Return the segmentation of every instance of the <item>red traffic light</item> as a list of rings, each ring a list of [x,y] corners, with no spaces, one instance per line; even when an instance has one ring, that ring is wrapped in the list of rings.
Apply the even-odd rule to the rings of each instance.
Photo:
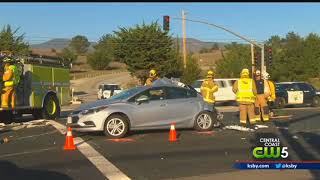
[[[163,16],[163,30],[168,31],[169,31],[170,17],[168,16]]]
[[[169,16],[164,16],[166,22],[169,22],[170,18]]]

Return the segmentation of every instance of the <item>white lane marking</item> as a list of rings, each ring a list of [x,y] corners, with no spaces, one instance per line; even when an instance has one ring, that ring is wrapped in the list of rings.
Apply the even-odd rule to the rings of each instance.
[[[96,167],[104,176],[110,180],[129,180],[131,179],[127,176],[103,156],[87,143],[81,138],[77,136],[74,140],[78,150],[92,163],[96,166]],[[52,126],[59,130],[62,134],[66,134],[66,126],[63,125],[55,121],[49,121]]]

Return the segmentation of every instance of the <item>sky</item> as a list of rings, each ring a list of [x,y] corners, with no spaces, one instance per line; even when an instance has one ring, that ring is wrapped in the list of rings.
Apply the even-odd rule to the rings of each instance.
[[[31,44],[35,44],[43,42],[53,38],[71,38],[76,35],[84,35],[91,41],[98,41],[102,35],[116,31],[121,27],[131,27],[137,24],[146,23],[150,23],[157,20],[162,27],[162,20],[164,15],[168,15],[171,17],[170,26],[170,34],[175,37],[182,37],[182,22],[172,18],[177,17],[181,18],[181,10],[187,11],[187,18],[198,20],[202,20],[225,27],[242,35],[260,42],[267,40],[272,35],[277,35],[284,37],[288,32],[292,31],[297,33],[302,36],[305,36],[312,32],[320,34],[320,3],[0,3],[0,28],[9,23],[14,28],[20,27],[19,33],[25,33],[26,40]],[[224,31],[200,23],[186,22],[186,33],[188,38],[195,38],[203,41],[230,42],[236,41],[241,42],[242,40]]]

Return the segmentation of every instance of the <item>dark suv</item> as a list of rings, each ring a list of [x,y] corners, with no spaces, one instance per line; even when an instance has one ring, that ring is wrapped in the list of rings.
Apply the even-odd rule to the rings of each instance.
[[[311,85],[307,83],[301,82],[282,82],[280,83],[276,83],[276,96],[275,107],[278,108],[283,108],[287,105],[311,105],[315,107],[320,106],[320,99],[319,92]]]

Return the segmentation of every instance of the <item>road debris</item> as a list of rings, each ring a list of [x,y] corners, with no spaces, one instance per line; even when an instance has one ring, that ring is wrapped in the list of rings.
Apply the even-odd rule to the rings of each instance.
[[[247,139],[243,137],[244,138],[240,138],[243,140]]]
[[[278,126],[275,128],[279,129],[283,129],[288,130],[288,127],[280,127]]]
[[[269,128],[269,126],[263,125],[255,125],[256,127],[261,128]]]
[[[249,132],[253,132],[256,130],[248,128],[237,125],[229,125],[231,126],[226,126],[222,129],[228,129],[242,131]]]
[[[292,138],[297,139],[299,138],[296,136],[292,136]]]
[[[3,144],[9,142],[9,139],[6,137],[0,140],[0,144]]]

